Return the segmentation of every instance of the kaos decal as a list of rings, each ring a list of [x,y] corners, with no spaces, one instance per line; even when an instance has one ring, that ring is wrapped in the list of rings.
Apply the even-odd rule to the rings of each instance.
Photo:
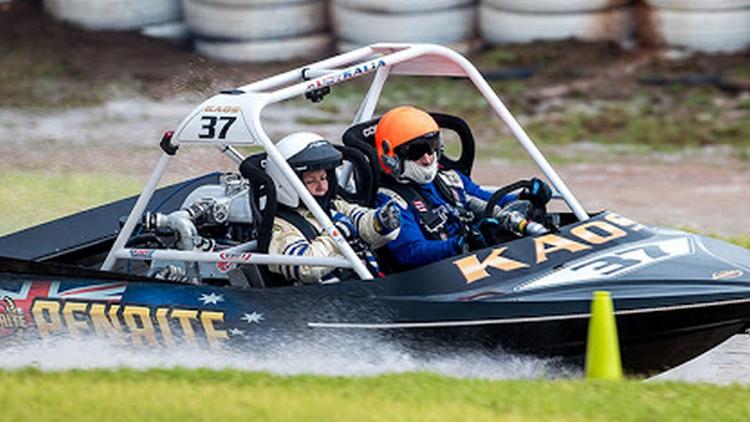
[[[633,221],[613,213],[608,213],[604,218],[585,222],[573,227],[567,234],[548,234],[530,239],[532,251],[531,259],[522,259],[508,257],[510,250],[506,246],[495,248],[482,258],[476,254],[458,259],[452,262],[460,271],[468,284],[491,276],[490,270],[495,271],[509,272],[531,267],[544,263],[560,252],[566,252],[574,254],[600,247],[618,239],[628,237],[628,231],[636,232],[642,230],[643,226]]]

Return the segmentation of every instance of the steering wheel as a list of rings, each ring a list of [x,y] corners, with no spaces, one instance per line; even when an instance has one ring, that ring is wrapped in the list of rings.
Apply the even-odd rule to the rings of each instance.
[[[542,202],[531,200],[525,200],[513,201],[504,208],[504,216],[498,220],[493,219],[495,206],[506,194],[523,188],[528,192],[533,191],[535,183],[541,183],[537,180],[531,180],[521,180],[501,188],[494,192],[490,198],[482,214],[482,222],[487,222],[484,226],[480,223],[479,229],[485,239],[495,244],[509,239],[508,234],[512,233],[517,236],[545,234],[551,230],[547,226],[546,201]]]
[[[532,189],[532,180],[520,180],[508,185],[502,187],[494,192],[488,201],[482,213],[482,218],[489,218],[493,217],[494,209],[496,205],[503,197],[509,193],[519,189]]]

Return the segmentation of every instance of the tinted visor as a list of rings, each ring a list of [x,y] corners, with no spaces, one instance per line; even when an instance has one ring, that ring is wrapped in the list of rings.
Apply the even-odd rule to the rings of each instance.
[[[414,139],[403,145],[395,149],[395,153],[401,157],[408,160],[415,161],[427,154],[431,154],[435,152],[440,148],[441,142],[440,133],[435,131]]]

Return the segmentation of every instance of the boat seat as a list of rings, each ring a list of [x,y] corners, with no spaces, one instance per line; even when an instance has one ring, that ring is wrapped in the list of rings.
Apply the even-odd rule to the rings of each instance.
[[[272,233],[273,221],[277,211],[276,190],[273,181],[265,172],[266,154],[260,153],[245,158],[239,168],[240,174],[249,181],[248,200],[253,216],[253,237],[258,241],[257,252],[267,253]],[[257,288],[270,287],[280,285],[288,285],[289,283],[281,277],[269,271],[267,265],[242,265],[242,269],[251,286]]]

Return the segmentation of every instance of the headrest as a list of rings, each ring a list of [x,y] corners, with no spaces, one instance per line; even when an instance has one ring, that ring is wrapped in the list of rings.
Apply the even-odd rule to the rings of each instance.
[[[265,176],[265,167],[266,163],[267,155],[266,153],[259,153],[246,157],[240,165],[239,170],[241,175],[247,179],[251,179],[258,176],[258,172],[262,172]]]

